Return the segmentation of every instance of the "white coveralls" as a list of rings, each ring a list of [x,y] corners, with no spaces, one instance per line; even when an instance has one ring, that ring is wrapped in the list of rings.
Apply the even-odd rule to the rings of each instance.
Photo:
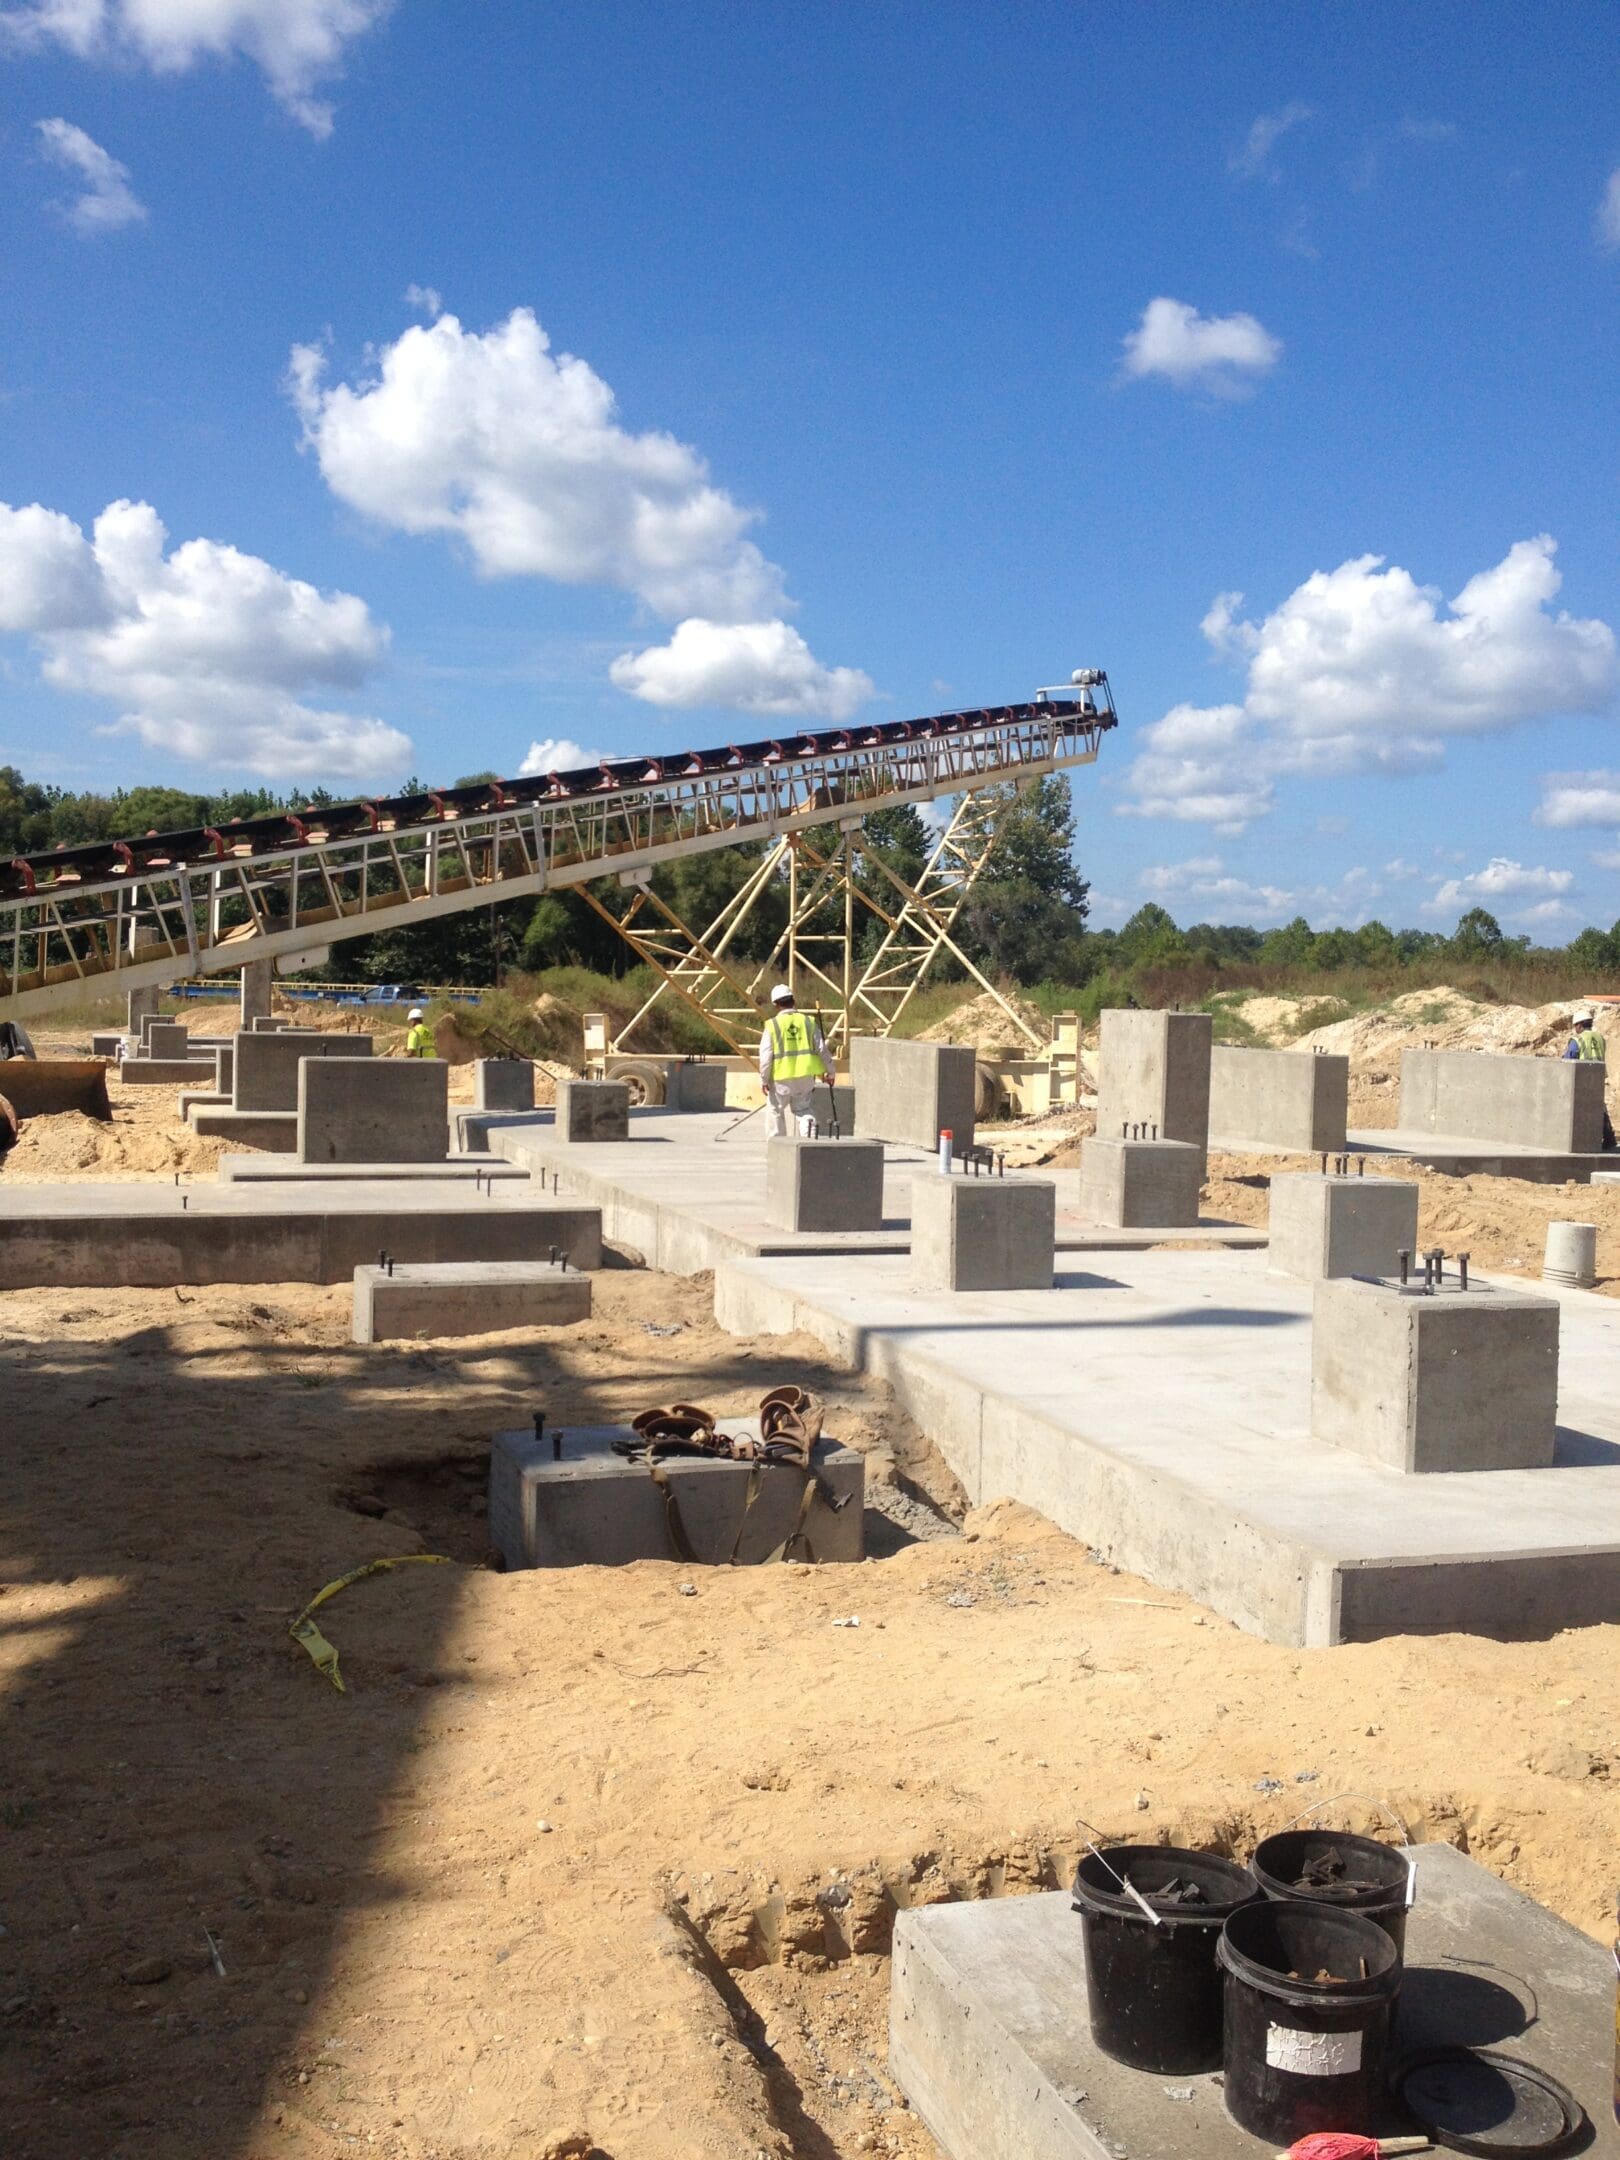
[[[759,1049],[759,1074],[767,1105],[768,1132],[771,1137],[787,1137],[790,1114],[800,1137],[811,1138],[814,1124],[812,1101],[815,1078],[803,1078],[777,1082],[772,1079],[775,1045],[772,1021],[766,1021]],[[823,1031],[812,1021],[810,1031],[815,1051],[825,1062],[826,1052]]]

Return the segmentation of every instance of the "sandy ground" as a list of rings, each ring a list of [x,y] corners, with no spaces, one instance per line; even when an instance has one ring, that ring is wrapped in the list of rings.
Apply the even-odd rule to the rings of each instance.
[[[584,1326],[464,1342],[354,1347],[342,1289],[8,1292],[0,1341],[0,1702],[0,2150],[11,2160],[331,2160],[360,2150],[396,2160],[671,2160],[934,2152],[884,2073],[889,1930],[898,1907],[1067,1881],[1081,1828],[1238,1850],[1321,1800],[1335,1819],[1454,1841],[1594,1934],[1608,1932],[1620,1815],[1620,1628],[1523,1643],[1446,1636],[1306,1653],[1263,1645],[1176,1595],[1113,1572],[1026,1511],[1002,1504],[965,1521],[948,1475],[878,1384],[836,1371],[808,1339],[735,1340],[713,1327],[708,1283],[610,1269]],[[827,1395],[830,1430],[868,1451],[871,1558],[858,1567],[691,1571],[674,1563],[504,1576],[486,1566],[482,1489],[490,1434],[543,1406],[554,1421],[609,1421],[676,1395],[739,1411],[787,1376]],[[1498,1180],[1424,1179],[1425,1234],[1502,1265],[1570,1195]],[[147,1149],[177,1141],[168,1090],[126,1092],[83,1175],[130,1175]],[[446,1554],[356,1583],[321,1611],[349,1689],[336,1694],[286,1632],[318,1587],[377,1556]],[[61,1174],[87,1120],[33,1120],[3,1177]],[[1256,1220],[1277,1158],[1212,1162],[1214,1209]],[[1605,1212],[1599,1265],[1615,1266],[1617,1219]]]

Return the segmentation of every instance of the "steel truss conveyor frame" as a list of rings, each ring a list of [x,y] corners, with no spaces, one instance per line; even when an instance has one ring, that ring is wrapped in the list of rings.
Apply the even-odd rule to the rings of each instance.
[[[163,835],[0,863],[0,1012],[22,1016],[113,989],[119,992],[295,955],[342,939],[613,876],[641,886],[657,866],[685,855],[757,841],[782,841],[834,824],[846,835],[869,810],[953,795],[964,797],[935,861],[978,791],[1096,760],[1102,734],[1117,725],[1104,675],[1097,670],[1076,697],[1040,695],[1028,703],[666,758],[606,761],[600,768],[283,814],[198,833]],[[941,916],[929,903],[927,875],[917,890],[899,889],[883,969],[939,951]],[[894,1007],[873,962],[852,1012],[881,1033]],[[675,981],[675,993],[713,1019],[709,1004]],[[751,984],[735,984],[754,1015]]]

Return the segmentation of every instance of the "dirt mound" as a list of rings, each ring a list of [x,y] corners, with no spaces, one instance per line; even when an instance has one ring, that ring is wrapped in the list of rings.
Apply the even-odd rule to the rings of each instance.
[[[15,1146],[0,1159],[0,1173],[9,1182],[51,1182],[72,1177],[105,1180],[122,1180],[179,1173],[185,1176],[212,1177],[227,1146],[222,1141],[201,1138],[174,1117],[172,1100],[165,1098],[166,1116],[162,1122],[123,1107],[116,1108],[110,1124],[76,1111],[24,1119]]]
[[[943,1020],[922,1031],[918,1039],[927,1042],[969,1044],[983,1051],[1031,1051],[1034,1045],[998,999],[986,991],[959,1006]],[[1006,993],[1006,1003],[1030,1026],[1036,1042],[1044,1044],[1050,1039],[1050,1020],[1035,1004],[1014,992]]]
[[[1304,998],[1252,995],[1235,1007],[1236,1016],[1270,1047],[1286,1047],[1294,1044],[1305,1030],[1305,1022],[1322,1025],[1324,1011],[1329,1007],[1343,1011],[1344,1000],[1336,998]]]

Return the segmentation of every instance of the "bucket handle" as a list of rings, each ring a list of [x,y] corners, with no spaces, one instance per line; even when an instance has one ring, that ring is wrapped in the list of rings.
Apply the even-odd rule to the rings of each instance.
[[[1164,1924],[1161,1917],[1128,1879],[1117,1871],[1088,1835],[1083,1841],[1093,1856],[1097,1858],[1126,1894],[1131,1897],[1154,1926],[1158,1927]],[[1086,1831],[1094,1829],[1082,1818],[1076,1818],[1077,1826]]]
[[[1359,1800],[1382,1809],[1397,1825],[1401,1833],[1402,1849],[1407,1854],[1407,1877],[1405,1907],[1409,1911],[1415,1902],[1416,1886],[1416,1866],[1412,1851],[1412,1840],[1405,1821],[1393,1804],[1379,1796],[1356,1792],[1345,1792],[1326,1797],[1297,1815],[1276,1834],[1280,1835],[1343,1800]]]

